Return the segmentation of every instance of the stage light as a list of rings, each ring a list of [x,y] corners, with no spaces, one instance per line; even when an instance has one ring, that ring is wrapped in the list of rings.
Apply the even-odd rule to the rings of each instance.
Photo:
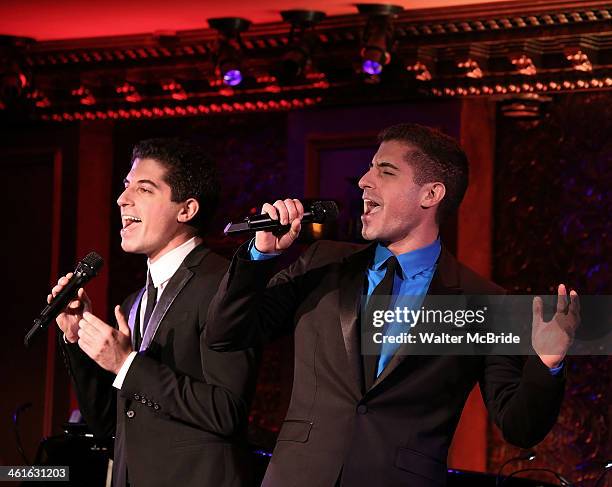
[[[299,78],[303,77],[310,66],[312,53],[318,40],[314,30],[314,26],[325,18],[326,14],[320,11],[302,10],[297,9],[291,10],[281,11],[281,15],[284,21],[291,24],[291,28],[288,39],[288,50],[284,55],[278,68],[277,77],[280,84],[289,84]]]
[[[226,85],[233,87],[239,85],[243,79],[241,71],[238,69],[228,69],[223,75],[223,80]]]
[[[242,41],[240,35],[250,27],[251,22],[245,19],[236,17],[224,17],[222,18],[214,18],[208,19],[209,27],[216,30],[220,35],[216,56],[216,69],[224,84],[231,87],[237,86],[241,84],[244,77],[241,65],[241,59]]]
[[[362,65],[361,66],[362,72],[370,76],[375,77],[381,74],[385,65],[389,63],[391,59],[390,48],[393,35],[393,26],[392,19],[396,17],[398,13],[402,11],[404,7],[387,4],[381,4],[361,3],[356,5],[359,13],[368,16],[368,21],[363,34],[363,46],[361,50]]]
[[[0,109],[8,108],[21,101],[29,88],[31,83],[31,75],[26,68],[26,63],[24,58],[26,49],[35,41],[29,38],[4,35],[0,35]]]

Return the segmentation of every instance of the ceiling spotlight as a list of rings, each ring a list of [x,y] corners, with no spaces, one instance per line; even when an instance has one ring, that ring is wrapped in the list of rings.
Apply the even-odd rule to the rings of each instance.
[[[19,101],[30,87],[31,83],[31,75],[26,68],[25,55],[24,53],[29,46],[34,43],[33,39],[29,38],[4,35],[0,35],[0,109],[8,108]]]
[[[376,76],[382,73],[384,66],[390,62],[391,56],[389,52],[393,35],[393,28],[392,19],[396,17],[398,13],[402,11],[404,7],[387,4],[381,4],[361,3],[356,5],[359,13],[368,16],[368,21],[363,34],[363,46],[361,51],[362,65],[362,72],[371,76]]]
[[[216,58],[216,68],[223,81],[227,86],[234,87],[239,85],[243,80],[243,76],[241,64],[241,51],[243,46],[240,34],[248,30],[251,24],[250,20],[236,17],[224,17],[222,18],[214,18],[208,19],[209,27],[218,31],[221,37],[219,40]]]
[[[281,61],[277,75],[280,84],[288,84],[304,75],[311,63],[311,56],[318,39],[314,31],[314,26],[325,18],[326,14],[320,11],[302,10],[301,9],[281,11],[281,15],[284,21],[291,24],[291,28],[288,40],[288,49]]]

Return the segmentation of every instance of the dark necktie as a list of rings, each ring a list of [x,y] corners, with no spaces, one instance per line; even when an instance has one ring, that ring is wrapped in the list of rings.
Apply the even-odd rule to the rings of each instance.
[[[384,277],[381,282],[377,285],[370,296],[362,321],[362,326],[367,326],[367,339],[371,340],[374,332],[381,332],[373,327],[373,315],[375,310],[388,310],[391,303],[393,289],[394,279],[400,267],[396,257],[392,256],[386,262],[386,272]],[[375,355],[363,355],[364,375],[364,384],[367,391],[370,388],[376,379],[377,375],[378,363],[380,355],[380,348]]]
[[[149,271],[147,281],[147,301],[141,329],[142,329],[142,333],[141,338],[145,336],[146,329],[151,316],[156,304],[157,298],[157,289],[154,285]]]

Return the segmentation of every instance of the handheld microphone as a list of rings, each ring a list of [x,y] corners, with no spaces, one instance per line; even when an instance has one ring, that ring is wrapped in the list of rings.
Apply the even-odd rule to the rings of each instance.
[[[224,235],[263,230],[272,231],[281,231],[290,227],[287,225],[281,225],[278,220],[274,220],[266,213],[263,214],[246,217],[243,222],[237,223],[228,223],[224,230]],[[337,204],[333,201],[329,200],[327,201],[316,201],[306,208],[302,219],[302,223],[322,223],[333,220],[338,216],[339,210]]]
[[[60,292],[41,312],[38,318],[33,321],[33,325],[27,334],[24,339],[24,344],[27,348],[32,338],[38,331],[44,329],[60,314],[70,301],[76,297],[79,288],[83,287],[91,278],[95,277],[103,265],[103,258],[95,252],[91,252],[79,262],[73,274],[68,283]]]

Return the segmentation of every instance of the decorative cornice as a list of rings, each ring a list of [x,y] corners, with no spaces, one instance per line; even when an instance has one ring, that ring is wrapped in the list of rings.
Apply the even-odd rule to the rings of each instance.
[[[50,119],[67,118],[62,114],[105,113],[174,113],[195,115],[214,111],[199,111],[198,106],[242,106],[246,103],[275,108],[282,99],[294,108],[293,100],[318,100],[324,104],[345,98],[349,92],[354,100],[372,99],[373,88],[359,89],[363,82],[358,74],[359,52],[366,17],[357,14],[326,18],[315,27],[319,42],[309,76],[294,86],[279,86],[273,75],[275,64],[287,48],[290,25],[282,22],[255,25],[242,35],[246,68],[251,79],[243,88],[232,90],[219,85],[215,72],[214,54],[217,48],[217,34],[210,29],[137,35],[40,42],[27,47],[24,53],[25,64],[32,74],[36,91],[29,93],[39,116]],[[375,94],[382,99],[395,99],[410,96],[475,96],[521,92],[609,88],[612,75],[612,3],[599,1],[545,1],[538,0],[488,3],[468,6],[402,11],[394,21],[393,61],[380,78],[385,94]]]

